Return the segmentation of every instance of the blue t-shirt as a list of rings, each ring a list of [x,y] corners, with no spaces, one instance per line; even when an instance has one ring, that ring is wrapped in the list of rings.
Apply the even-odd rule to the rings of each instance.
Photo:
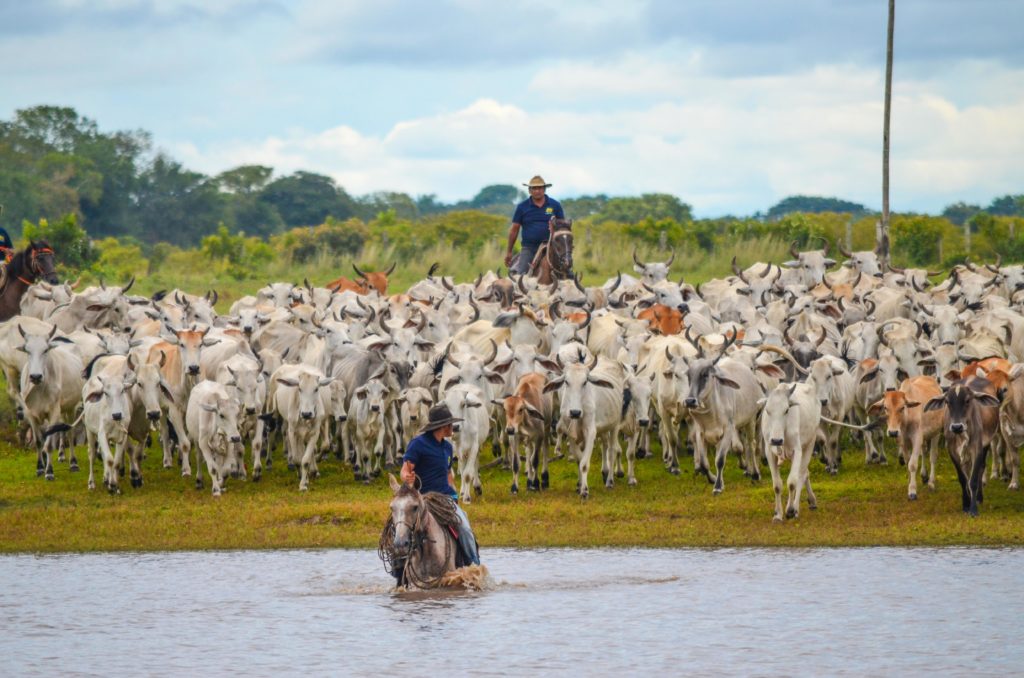
[[[521,240],[524,245],[535,245],[547,241],[549,234],[549,221],[553,216],[564,220],[564,213],[561,204],[552,198],[545,196],[545,202],[539,207],[529,198],[518,204],[511,222],[521,224]]]
[[[457,491],[448,484],[448,477],[453,461],[453,447],[448,440],[437,441],[432,432],[428,432],[418,436],[411,440],[402,460],[414,464],[415,472],[421,479],[421,493],[436,492],[454,497]]]

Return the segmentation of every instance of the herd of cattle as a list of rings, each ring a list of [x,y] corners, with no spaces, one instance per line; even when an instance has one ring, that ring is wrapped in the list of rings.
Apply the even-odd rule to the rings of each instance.
[[[735,450],[745,474],[757,480],[766,460],[775,490],[774,520],[798,516],[802,488],[814,509],[808,462],[816,453],[832,475],[841,469],[840,429],[855,429],[869,463],[885,462],[884,436],[898,438],[900,461],[908,466],[908,498],[916,499],[918,474],[934,489],[938,446],[945,444],[962,486],[962,510],[976,515],[986,480],[986,455],[992,455],[991,476],[1019,486],[1019,448],[1024,439],[1024,266],[958,266],[938,285],[924,269],[881,269],[874,252],[847,252],[839,269],[826,244],[781,264],[759,263],[697,286],[669,280],[671,262],[643,263],[634,255],[636,277],[620,274],[600,286],[584,287],[579,278],[539,287],[534,279],[485,273],[472,282],[457,283],[432,271],[402,294],[388,294],[388,271],[363,273],[318,287],[277,282],[235,302],[226,316],[215,312],[216,292],[198,296],[176,290],[147,297],[130,295],[131,284],[74,290],[70,285],[36,284],[22,299],[21,314],[0,326],[0,360],[9,390],[37,448],[37,473],[52,480],[54,455],[78,469],[73,444],[84,436],[88,446],[89,488],[94,489],[93,460],[102,459],[104,486],[116,494],[126,469],[133,487],[142,486],[141,458],[151,432],[159,432],[165,468],[179,462],[183,475],[192,475],[191,450],[196,448],[196,486],[202,488],[204,464],[216,496],[230,477],[259,477],[279,444],[305,491],[330,451],[350,463],[363,481],[396,463],[433,403],[444,402],[461,421],[454,436],[462,500],[481,490],[478,455],[486,440],[511,472],[511,491],[517,493],[523,468],[529,490],[547,488],[552,447],[578,461],[578,493],[586,498],[592,452],[598,447],[605,486],[624,476],[635,485],[635,461],[646,456],[656,429],[666,470],[679,474],[681,453],[692,454],[695,469],[722,493],[726,454]],[[779,465],[790,461],[785,512]]]

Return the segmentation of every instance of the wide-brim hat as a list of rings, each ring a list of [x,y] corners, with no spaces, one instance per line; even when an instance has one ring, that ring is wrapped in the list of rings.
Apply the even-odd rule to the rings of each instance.
[[[463,420],[464,419],[453,417],[447,405],[443,404],[439,404],[431,408],[428,413],[428,423],[420,430],[420,434],[426,433]]]
[[[528,183],[522,184],[528,188],[531,187],[540,187],[547,188],[553,185],[549,183],[546,183],[540,175],[535,175]]]

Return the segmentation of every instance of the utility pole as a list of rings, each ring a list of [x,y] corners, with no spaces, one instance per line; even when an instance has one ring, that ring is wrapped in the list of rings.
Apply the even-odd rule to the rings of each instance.
[[[883,268],[887,267],[890,262],[889,222],[890,218],[889,193],[890,122],[892,77],[895,0],[888,0],[888,19],[886,65],[884,105],[883,140],[882,214],[881,221],[877,230],[876,250]]]

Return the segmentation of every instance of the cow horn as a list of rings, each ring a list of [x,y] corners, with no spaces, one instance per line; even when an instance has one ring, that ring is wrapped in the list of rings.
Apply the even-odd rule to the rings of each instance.
[[[475,302],[471,293],[469,297],[469,303],[470,307],[474,310],[474,315],[470,322],[475,322],[480,319],[480,308]]]
[[[549,312],[550,316],[554,319],[560,319],[559,311],[558,310],[561,301],[556,300],[549,308]]]
[[[525,287],[523,280],[526,274],[521,274],[517,280],[517,286],[523,295],[527,295],[529,294]]]
[[[829,252],[830,248],[830,242],[827,238],[819,236],[818,239],[822,241],[823,247],[823,256],[827,256]]]
[[[687,326],[684,331],[684,337],[695,349],[701,350],[701,348],[697,342],[693,338],[690,333],[691,327]]]
[[[867,309],[867,315],[872,316],[876,308],[876,304],[873,300],[867,299],[864,302],[865,306]]]
[[[844,256],[848,258],[853,258],[853,253],[845,249],[842,243],[842,240],[837,239],[837,247],[839,252]]]
[[[384,275],[387,276],[391,275],[397,265],[397,261],[395,261],[385,272],[384,270]]]
[[[920,293],[925,292],[925,288],[919,287],[917,282],[917,278],[911,275],[910,281],[911,279],[911,284],[914,290]]]
[[[771,345],[762,345],[757,347],[757,350],[767,352],[772,352],[782,356],[790,362],[798,372],[805,375],[809,374],[809,371],[800,365],[792,354],[783,348]]]
[[[69,285],[71,289],[76,289],[81,281],[81,275],[79,275],[79,276],[74,282],[69,284]]]
[[[905,274],[905,269],[903,268],[896,267],[890,264],[889,263],[888,267],[890,271],[900,275]]]
[[[495,359],[497,355],[498,349],[497,345],[493,339],[488,339],[491,346],[491,352],[489,357],[484,360],[483,364],[488,365],[492,363]]]
[[[863,273],[862,271],[858,271],[858,274],[856,278],[852,284],[851,289],[855,289],[859,284],[861,280]]]
[[[797,249],[797,240],[793,240],[791,244],[790,249],[790,253],[795,259],[799,259],[799,253]]]
[[[759,274],[759,278],[764,278],[768,276],[771,272],[772,268],[771,262],[767,263],[763,272]]]
[[[644,267],[644,265],[637,257],[636,251],[636,247],[634,247],[632,252],[632,256],[634,263],[638,266],[642,268]]]
[[[738,333],[737,329],[733,329],[731,335],[727,337],[718,355],[712,362],[713,365],[717,364],[725,354],[728,348],[735,343]]]
[[[916,327],[916,338],[919,340],[924,332],[924,327],[915,319],[913,321]]]
[[[580,292],[586,294],[585,288],[581,285],[580,278],[580,274],[576,273],[572,278],[575,286]]]
[[[212,294],[212,299],[209,304],[214,307],[217,303],[219,299],[219,295],[217,291],[214,289],[209,290]]]
[[[447,277],[443,276],[441,278],[442,286],[446,289],[450,291],[454,291],[453,285],[448,281]]]
[[[428,270],[427,275],[428,278],[432,277],[439,267],[440,266],[439,262],[434,262]]]
[[[672,264],[674,260],[675,252],[674,253],[674,248],[672,248],[670,257],[665,263],[665,267],[670,267]]]
[[[827,337],[827,333],[823,327],[820,336],[815,344],[816,347],[820,347]]]
[[[941,270],[937,271],[927,271],[926,270],[927,276],[932,277],[941,275],[944,272]]]
[[[126,286],[121,289],[122,294],[126,294],[131,288],[135,282],[135,277],[133,274]]]
[[[473,288],[476,289],[479,287],[482,282],[483,277],[483,273],[481,271],[473,284]]]
[[[592,370],[596,366],[598,359],[597,353],[592,355],[590,362],[586,364],[587,370]],[[581,351],[582,354],[582,348]]]
[[[312,287],[308,279],[308,277],[304,277],[303,281],[303,285],[311,294],[312,292]]]
[[[762,307],[766,307],[770,302],[770,301],[767,297],[768,290],[762,290],[760,301]]]
[[[421,310],[419,313],[420,317],[420,321],[418,324],[416,329],[417,333],[421,333],[426,326],[427,320],[426,313]]]
[[[579,324],[579,329],[583,329],[589,326],[592,318],[591,308],[585,306],[584,311],[586,314],[586,318],[583,323]]]
[[[558,291],[559,281],[558,279],[553,277],[549,290],[549,294],[554,294]]]
[[[453,365],[457,369],[461,369],[461,364],[451,355],[450,351],[451,343],[449,345],[445,352],[445,359]]]
[[[786,326],[783,330],[783,337],[787,344],[791,346],[794,342],[788,333],[790,325],[786,325]]]
[[[352,266],[357,275],[361,278],[365,280],[366,278],[366,274],[361,271],[356,265],[353,261]]]
[[[734,273],[741,281],[748,285],[750,284],[737,264],[737,258],[735,254],[731,261],[731,266]]]
[[[608,291],[609,296],[618,288],[621,283],[622,277],[621,271],[617,271],[617,277],[615,282],[612,287]]]

